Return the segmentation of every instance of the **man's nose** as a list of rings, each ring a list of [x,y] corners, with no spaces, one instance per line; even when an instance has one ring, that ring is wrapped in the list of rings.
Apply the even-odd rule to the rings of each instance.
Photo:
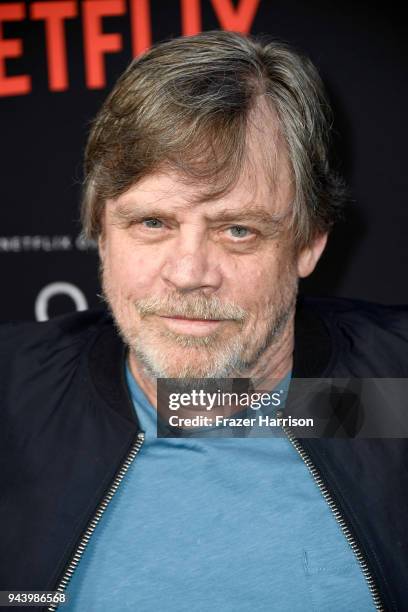
[[[162,269],[162,277],[165,282],[179,291],[190,291],[201,289],[210,288],[214,290],[220,286],[221,282],[221,274],[219,266],[219,262],[216,262],[216,257],[207,241],[203,238],[196,237],[190,234],[185,237],[180,237],[176,244],[172,244],[172,250],[168,255]]]

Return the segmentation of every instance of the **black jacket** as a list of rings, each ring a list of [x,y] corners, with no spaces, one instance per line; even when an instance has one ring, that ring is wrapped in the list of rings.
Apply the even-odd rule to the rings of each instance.
[[[0,446],[1,458],[0,481],[0,590],[35,590],[52,591],[63,587],[79,558],[84,544],[121,478],[124,470],[140,445],[136,415],[125,384],[125,348],[114,327],[110,316],[104,311],[87,311],[57,318],[44,323],[11,323],[0,326]],[[294,441],[342,526],[367,576],[379,609],[408,611],[408,444],[406,439],[310,439]],[[408,378],[408,308],[339,299],[299,299],[295,327],[294,377],[383,377]]]

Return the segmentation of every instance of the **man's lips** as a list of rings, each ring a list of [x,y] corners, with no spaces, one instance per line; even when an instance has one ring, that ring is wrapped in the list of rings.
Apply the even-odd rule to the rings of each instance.
[[[202,336],[214,331],[224,321],[221,319],[206,319],[188,318],[183,316],[175,315],[167,316],[169,315],[158,315],[160,319],[164,322],[167,328],[174,332]]]
[[[204,318],[188,317],[176,315],[158,315],[163,318],[176,319],[190,321],[218,321],[222,319],[212,319]]]

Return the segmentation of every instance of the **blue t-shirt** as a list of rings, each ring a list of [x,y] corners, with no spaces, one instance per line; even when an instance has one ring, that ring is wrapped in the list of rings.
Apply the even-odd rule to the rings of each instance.
[[[97,527],[68,588],[69,602],[63,607],[64,611],[109,612],[130,610],[140,612],[210,612],[288,611],[348,612],[352,609],[365,612],[375,610],[367,585],[357,561],[339,526],[302,460],[286,438],[156,438],[156,409],[149,403],[128,369],[127,380],[139,421],[145,433],[145,442]]]

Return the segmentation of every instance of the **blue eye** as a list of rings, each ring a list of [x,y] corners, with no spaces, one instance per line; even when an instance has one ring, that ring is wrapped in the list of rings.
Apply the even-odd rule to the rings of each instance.
[[[157,228],[161,228],[163,224],[162,223],[161,221],[155,218],[151,218],[147,219],[145,219],[141,222],[145,225],[145,227],[156,229]]]
[[[249,229],[242,226],[233,226],[229,229],[233,235],[233,236],[238,238],[242,238],[247,236],[250,230]]]

